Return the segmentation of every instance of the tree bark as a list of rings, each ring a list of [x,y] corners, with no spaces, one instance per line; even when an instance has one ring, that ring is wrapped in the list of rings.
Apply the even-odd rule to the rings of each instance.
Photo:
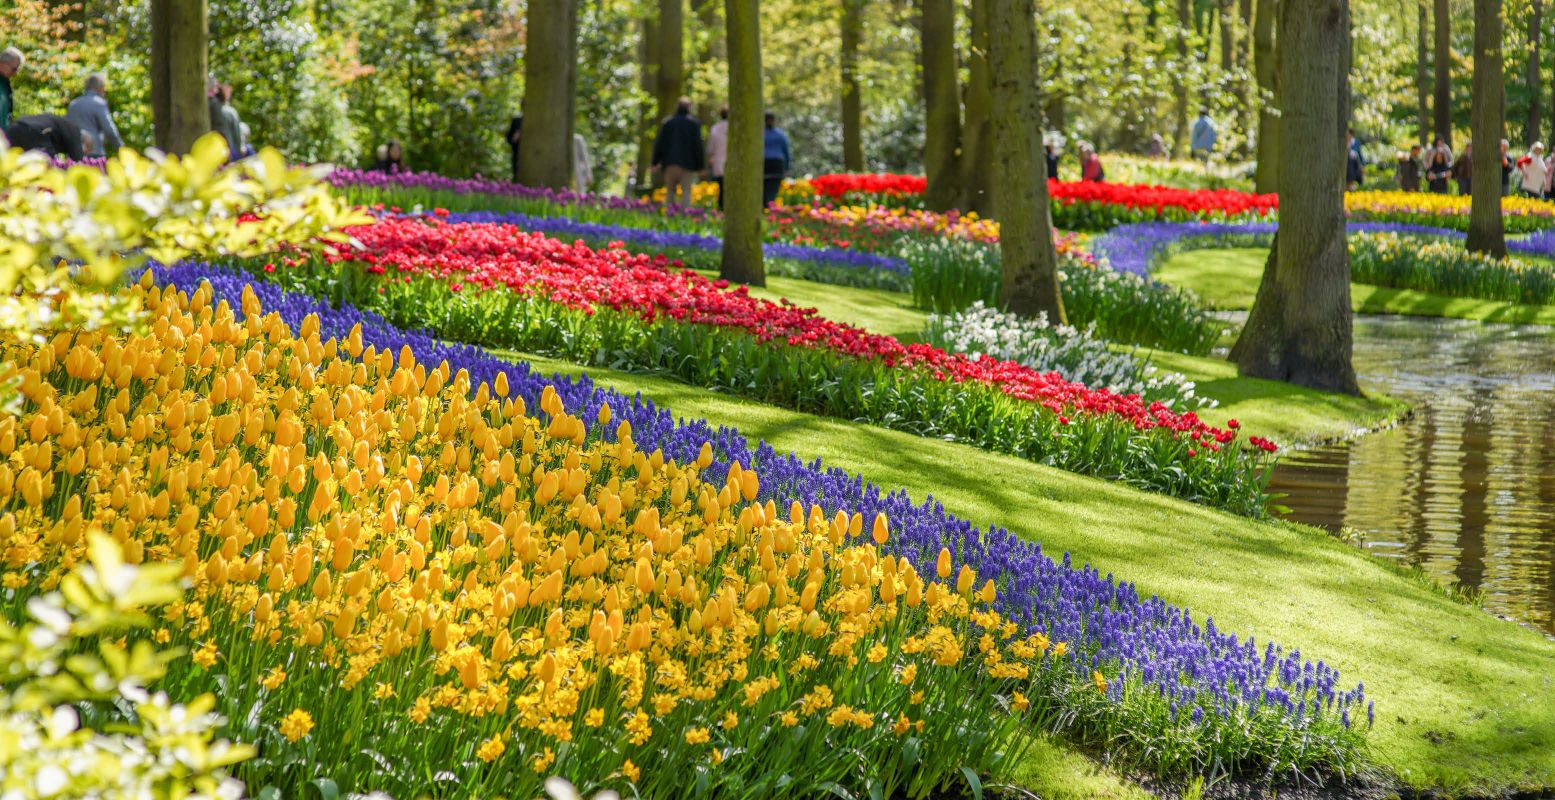
[[[1474,34],[1472,114],[1472,140],[1476,147],[1472,155],[1473,174],[1470,225],[1467,237],[1467,250],[1501,257],[1507,255],[1500,192],[1499,140],[1503,137],[1505,88],[1503,83],[1504,71],[1502,1],[1498,0],[1474,0]]]
[[[1253,0],[1239,0],[1239,13],[1238,30],[1240,34],[1237,50],[1238,57],[1236,66],[1242,71],[1238,83],[1238,109],[1240,113],[1240,123],[1243,133],[1251,137],[1256,125],[1256,107],[1253,101],[1253,95],[1255,84],[1254,71]],[[1244,139],[1242,153],[1249,153],[1250,139]]]
[[[720,275],[724,280],[758,286],[765,285],[762,245],[763,206],[762,201],[764,115],[760,49],[758,0],[725,0],[726,18],[726,38],[729,56],[728,90],[729,102],[729,138],[723,189],[726,193]]]
[[[994,211],[992,192],[992,151],[990,118],[991,104],[991,76],[988,59],[988,0],[971,0],[968,10],[970,25],[969,76],[965,94],[965,124],[963,130],[961,173],[963,201],[960,207],[990,217]]]
[[[862,0],[841,0],[842,9],[841,24],[841,56],[840,60],[842,91],[841,107],[842,117],[843,161],[845,172],[863,172],[865,167],[862,137],[862,105],[861,90],[858,72],[860,47],[862,35]]]
[[[1435,36],[1434,127],[1436,135],[1441,136],[1449,146],[1452,142],[1450,24],[1451,17],[1449,0],[1435,0],[1434,25]]]
[[[659,58],[656,95],[659,101],[659,117],[667,117],[674,113],[678,100],[684,93],[684,20],[685,0],[659,0],[658,35],[659,40],[658,53]]]
[[[1360,395],[1352,363],[1352,316],[1350,300],[1350,274],[1343,200],[1346,153],[1345,135],[1349,108],[1348,76],[1350,45],[1348,0],[1307,0],[1283,4],[1279,19],[1281,62],[1281,118],[1280,225],[1252,311],[1231,355],[1242,375],[1286,381],[1318,389]]]
[[[155,145],[170,154],[188,154],[197,138],[212,130],[206,88],[208,69],[208,9],[206,0],[151,0],[151,48],[150,69]]]
[[[921,52],[925,105],[925,132],[924,159],[926,179],[925,205],[932,210],[943,211],[954,207],[960,196],[959,181],[960,111],[956,55],[955,8],[953,0],[921,0]]]
[[[1427,31],[1430,21],[1428,11],[1427,0],[1418,0],[1417,5],[1418,16],[1417,33],[1417,96],[1419,111],[1418,140],[1423,146],[1430,143],[1431,114],[1430,109],[1430,52]]]
[[[1173,155],[1180,156],[1187,152],[1189,141],[1189,104],[1188,89],[1185,78],[1188,69],[1189,47],[1188,39],[1190,30],[1194,25],[1190,0],[1177,0],[1177,18],[1178,28],[1176,37],[1178,56],[1178,64],[1172,71],[1172,83],[1175,101],[1175,115],[1173,145]]]
[[[1222,72],[1229,74],[1235,64],[1236,48],[1235,0],[1221,0],[1219,14],[1220,36],[1220,64]]]
[[[525,95],[522,103],[524,126],[520,144],[519,184],[557,189],[569,188],[572,176],[572,112],[575,102],[567,95],[574,84],[575,50],[568,40],[576,37],[574,0],[533,0],[528,7],[526,26],[525,71]]]
[[[1066,321],[1059,285],[1056,251],[1053,242],[1049,201],[1041,143],[1042,121],[1038,72],[1034,0],[987,0],[994,159],[1000,178],[994,182],[995,204],[1001,215],[1000,255],[1002,260],[1001,305],[1013,313],[1030,316],[1044,313],[1050,323],[1060,324]]]
[[[1531,0],[1531,11],[1528,34],[1529,49],[1526,73],[1526,80],[1529,91],[1529,105],[1524,139],[1530,142],[1542,140],[1541,134],[1542,122],[1542,85],[1540,81],[1542,38],[1542,0]],[[1476,86],[1477,84],[1478,72],[1476,67]],[[1476,32],[1479,24],[1476,18]],[[1479,54],[1476,46],[1476,59]]]
[[[652,99],[643,102],[638,134],[638,153],[634,173],[633,185],[637,187],[647,187],[657,182],[659,176],[651,172],[652,146],[660,120],[657,92],[658,84],[658,40],[656,19],[645,15],[639,20],[641,36],[638,49],[639,65],[639,88],[643,97]]]
[[[1257,83],[1261,97],[1258,128],[1255,181],[1255,190],[1260,193],[1273,193],[1278,191],[1280,135],[1279,98],[1279,47],[1275,37],[1275,24],[1280,4],[1277,0],[1257,0],[1254,31],[1255,69]]]

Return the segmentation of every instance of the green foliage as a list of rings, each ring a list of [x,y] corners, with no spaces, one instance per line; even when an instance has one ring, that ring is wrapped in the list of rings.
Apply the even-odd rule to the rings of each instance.
[[[1555,267],[1514,258],[1500,258],[1467,252],[1458,241],[1425,241],[1420,238],[1388,233],[1355,233],[1348,238],[1353,282],[1428,292],[1433,294],[1528,304],[1548,304],[1555,300]]]
[[[222,719],[213,713],[215,696],[204,693],[186,705],[173,704],[164,693],[150,694],[147,688],[162,678],[177,652],[159,651],[143,638],[128,644],[124,637],[148,626],[143,609],[179,600],[179,564],[137,565],[126,564],[118,544],[100,532],[91,533],[89,560],[64,578],[56,592],[25,598],[10,589],[0,591],[0,796],[16,800],[56,797],[157,798],[237,798],[243,794],[242,784],[227,777],[225,769],[252,756],[252,748],[213,739]]]

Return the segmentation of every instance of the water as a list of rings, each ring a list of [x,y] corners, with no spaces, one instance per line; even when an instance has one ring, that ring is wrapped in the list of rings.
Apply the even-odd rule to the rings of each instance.
[[[1363,387],[1408,401],[1415,410],[1413,418],[1395,428],[1362,436],[1354,441],[1287,454],[1275,470],[1270,491],[1288,493],[1279,502],[1291,509],[1290,518],[1334,530],[1353,528],[1375,554],[1421,568],[1442,581],[1482,590],[1486,609],[1555,633],[1555,330],[1534,326],[1489,325],[1455,320],[1361,316],[1355,320],[1355,366]]]

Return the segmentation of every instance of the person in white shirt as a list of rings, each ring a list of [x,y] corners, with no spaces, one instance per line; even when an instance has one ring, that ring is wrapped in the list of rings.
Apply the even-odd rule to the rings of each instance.
[[[1544,157],[1544,147],[1542,143],[1534,142],[1527,157],[1519,160],[1521,175],[1520,185],[1524,193],[1531,197],[1543,199],[1548,169]]]
[[[728,110],[726,106],[719,111],[719,120],[712,125],[706,143],[706,158],[709,176],[718,186],[718,209],[723,210],[723,178],[727,155],[728,131]]]
[[[113,119],[106,98],[106,78],[102,72],[94,72],[86,77],[83,94],[76,98],[68,105],[66,117],[79,128],[89,143],[86,152],[87,157],[104,158],[108,155],[110,146],[116,150],[124,145]]]
[[[585,139],[581,134],[575,132],[573,139],[573,189],[579,193],[589,193],[593,180],[591,155]]]

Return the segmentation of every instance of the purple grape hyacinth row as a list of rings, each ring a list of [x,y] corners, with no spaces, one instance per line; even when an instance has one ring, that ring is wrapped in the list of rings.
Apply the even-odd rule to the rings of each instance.
[[[443,218],[449,223],[492,223],[513,225],[529,231],[536,231],[554,235],[570,236],[604,242],[616,240],[659,250],[697,250],[716,253],[723,248],[719,237],[689,233],[681,233],[577,221],[564,217],[536,217],[514,212],[477,212],[452,212]],[[906,262],[899,259],[858,251],[838,248],[817,248],[781,243],[767,243],[763,245],[764,254],[771,258],[828,265],[842,268],[881,271],[907,280],[912,272]]]
[[[691,206],[663,206],[649,201],[606,195],[527,186],[507,181],[478,177],[466,179],[451,178],[428,172],[386,172],[336,168],[325,180],[339,189],[354,186],[381,189],[417,189],[427,191],[445,191],[461,195],[485,194],[574,206],[586,206],[616,210],[653,213],[693,219],[705,219],[711,215],[707,209]]]
[[[984,531],[950,513],[930,496],[916,504],[904,490],[888,492],[858,476],[778,451],[763,441],[752,445],[738,430],[675,417],[639,394],[633,397],[596,385],[587,377],[543,376],[525,363],[500,358],[471,345],[443,342],[426,333],[399,329],[376,315],[348,307],[335,308],[312,296],[285,293],[277,286],[232,269],[193,262],[156,270],[156,282],[191,291],[207,280],[220,300],[239,310],[244,286],[251,286],[266,312],[276,312],[295,329],[308,314],[320,317],[322,337],[343,337],[361,323],[364,343],[395,352],[407,344],[425,364],[447,361],[451,368],[467,370],[475,386],[505,372],[514,391],[534,406],[546,384],[553,385],[567,407],[587,421],[608,401],[616,418],[628,420],[640,448],[661,448],[667,457],[684,462],[694,460],[704,442],[712,443],[716,457],[708,479],[720,481],[733,461],[760,470],[763,498],[858,511],[868,518],[883,512],[893,524],[892,548],[916,564],[932,564],[942,547],[949,549],[957,566],[964,563],[998,582],[1000,611],[1029,629],[1070,644],[1074,668],[1081,677],[1100,667],[1118,671],[1107,690],[1110,708],[1124,708],[1125,691],[1170,702],[1172,725],[1201,724],[1206,713],[1298,731],[1311,724],[1314,714],[1339,715],[1348,728],[1351,710],[1371,709],[1362,685],[1341,689],[1338,670],[1270,643],[1264,647],[1217,628],[1211,618],[1197,625],[1188,611],[1153,596],[1143,598],[1133,584],[1102,575],[1090,565],[1074,566],[1067,553],[1056,562],[1037,544],[996,526]]]

